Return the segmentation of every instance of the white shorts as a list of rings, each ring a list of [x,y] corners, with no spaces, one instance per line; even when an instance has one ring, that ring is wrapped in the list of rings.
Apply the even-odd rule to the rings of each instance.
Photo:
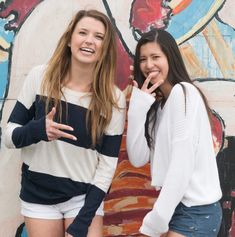
[[[85,195],[78,195],[80,196],[76,196],[65,202],[53,205],[48,205],[29,203],[22,200],[21,201],[21,214],[26,217],[34,218],[47,219],[61,219],[72,218],[76,217],[78,213],[83,206],[85,201]],[[102,202],[100,206],[96,212],[96,215],[104,216],[103,206],[104,208],[104,203]]]

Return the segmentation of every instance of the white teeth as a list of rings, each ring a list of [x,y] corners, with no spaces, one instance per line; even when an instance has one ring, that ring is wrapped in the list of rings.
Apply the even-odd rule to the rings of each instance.
[[[92,49],[90,48],[86,48],[84,47],[79,49],[82,51],[89,52],[89,53],[93,53],[96,52]]]
[[[147,72],[147,76],[148,75],[152,73],[159,73],[159,71],[149,71],[151,72]]]

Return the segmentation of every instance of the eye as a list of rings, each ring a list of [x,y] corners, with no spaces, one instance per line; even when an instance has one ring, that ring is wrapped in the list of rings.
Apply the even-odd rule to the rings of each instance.
[[[139,62],[140,60],[140,63],[146,61],[146,58],[140,58]]]
[[[81,35],[86,35],[86,32],[84,31],[79,31],[78,34]]]
[[[104,36],[100,35],[96,35],[95,37],[99,40],[103,40],[104,38]]]
[[[152,57],[153,59],[157,59],[161,57],[158,55],[153,55]]]

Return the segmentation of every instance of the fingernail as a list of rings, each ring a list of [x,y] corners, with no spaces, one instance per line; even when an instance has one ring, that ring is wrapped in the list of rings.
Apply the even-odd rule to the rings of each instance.
[[[72,137],[74,138],[72,139],[76,141],[78,139],[76,137]]]
[[[71,126],[70,129],[71,131],[75,131],[74,130]]]

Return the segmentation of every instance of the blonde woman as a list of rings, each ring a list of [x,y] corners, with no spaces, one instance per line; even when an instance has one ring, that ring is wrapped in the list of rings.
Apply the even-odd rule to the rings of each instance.
[[[21,202],[21,211],[25,219],[27,232],[29,237],[62,237],[66,236],[81,237],[102,237],[103,200],[112,180],[116,168],[125,119],[125,98],[123,94],[114,84],[116,65],[115,33],[107,16],[100,12],[95,10],[86,11],[82,10],[75,15],[60,39],[55,51],[48,64],[35,67],[31,70],[26,79],[18,99],[9,119],[5,134],[5,143],[10,148],[22,148],[22,185],[20,194]]]

